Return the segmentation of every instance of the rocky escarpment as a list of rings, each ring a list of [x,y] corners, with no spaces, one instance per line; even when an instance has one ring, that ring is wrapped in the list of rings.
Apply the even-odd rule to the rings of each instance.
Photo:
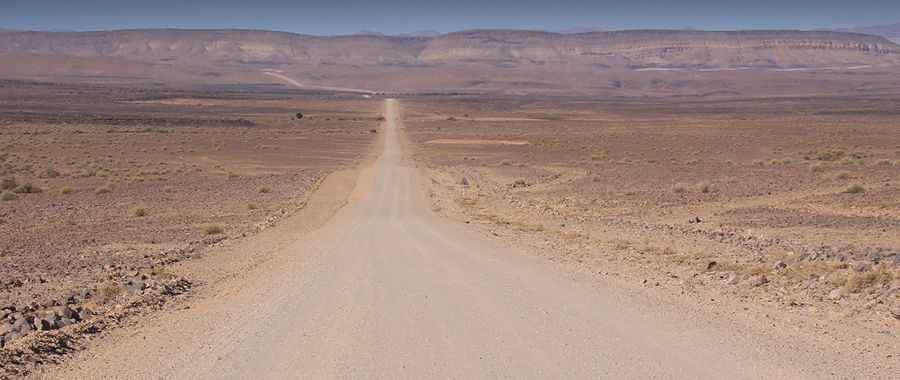
[[[523,61],[536,63],[555,62],[579,62],[617,66],[705,66],[712,67],[763,66],[804,66],[895,63],[900,55],[900,47],[885,38],[853,33],[784,31],[748,31],[726,32],[647,30],[569,34],[565,35],[541,32],[507,31],[480,31],[476,30],[449,34],[433,39],[418,57],[427,62],[441,62],[459,60],[482,61],[489,60]]]
[[[144,62],[155,62],[173,64],[256,64],[333,63],[386,63],[415,61],[425,41],[419,38],[410,38],[362,35],[351,36],[321,37],[279,32],[247,30],[189,30],[156,29],[152,30],[128,30],[93,32],[20,32],[0,33],[0,54],[25,54],[120,58]]]
[[[205,66],[276,65],[439,65],[470,62],[501,62],[524,65],[554,63],[583,64],[593,67],[801,67],[894,64],[900,62],[900,46],[883,37],[845,32],[764,31],[711,32],[703,31],[642,30],[567,34],[516,30],[472,30],[431,37],[405,37],[370,35],[322,37],[279,32],[243,30],[179,30],[161,29],[97,32],[0,32],[0,55],[54,55],[84,57],[104,57],[159,64]]]

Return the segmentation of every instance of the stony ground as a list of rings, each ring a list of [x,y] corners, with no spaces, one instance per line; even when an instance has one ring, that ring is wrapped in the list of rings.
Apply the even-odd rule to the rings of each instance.
[[[36,330],[90,330],[101,324],[99,316],[128,314],[123,309],[153,305],[191,289],[192,280],[169,272],[170,265],[197,257],[209,247],[256,233],[304,206],[308,196],[329,173],[356,165],[375,140],[379,105],[360,99],[311,94],[219,91],[212,93],[197,89],[161,90],[3,82],[0,88],[0,177],[2,184],[0,211],[0,347],[9,346],[20,337],[31,337]],[[4,370],[29,361],[3,357]]]
[[[406,123],[408,135],[417,147],[417,158],[429,171],[435,210],[475,225],[490,234],[532,247],[534,252],[603,276],[615,276],[647,287],[659,287],[706,302],[724,298],[771,305],[814,318],[860,321],[874,330],[895,335],[900,331],[900,129],[897,123],[900,98],[819,98],[649,101],[643,100],[538,99],[534,100],[456,98],[406,101],[412,119]]]

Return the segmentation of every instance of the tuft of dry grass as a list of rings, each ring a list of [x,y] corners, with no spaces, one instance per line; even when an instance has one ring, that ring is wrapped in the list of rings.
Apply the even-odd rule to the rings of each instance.
[[[605,161],[609,159],[608,153],[604,152],[600,152],[602,153],[596,153],[592,155],[591,156],[591,160],[594,161]]]
[[[215,235],[224,233],[224,229],[221,225],[213,224],[203,225],[203,232],[207,235]]]
[[[17,197],[15,193],[8,191],[3,191],[0,195],[0,200],[5,201],[11,201],[17,199]]]
[[[849,172],[845,171],[841,171],[834,174],[834,178],[838,180],[845,180],[853,178],[852,174]]]
[[[474,198],[463,197],[456,199],[457,203],[464,207],[473,207],[478,204],[478,200]]]
[[[790,158],[785,157],[787,158],[775,159],[771,159],[768,164],[775,166],[779,166],[788,165],[792,163],[794,161]]]
[[[111,185],[107,184],[96,189],[95,192],[97,194],[105,194],[113,192],[111,191],[113,190]]]
[[[861,273],[853,272],[847,277],[843,286],[848,291],[854,293],[858,293],[863,290],[870,287],[883,285],[892,281],[894,276],[893,273],[883,268],[878,268],[871,271]]]
[[[839,164],[847,166],[864,165],[865,161],[861,158],[849,156],[845,157],[839,161],[838,162]]]
[[[24,194],[39,193],[43,191],[40,188],[30,183],[24,183],[14,188],[11,192],[18,194]]]
[[[893,161],[886,159],[882,159],[875,162],[875,164],[876,166],[887,167],[893,166],[895,163]]]
[[[809,168],[810,171],[816,173],[825,171],[828,167],[826,165],[820,162],[817,162],[810,165]]]
[[[855,194],[864,193],[866,190],[863,186],[856,184],[849,186],[845,191],[844,189],[844,193],[851,194]]]
[[[98,295],[99,299],[102,303],[106,303],[111,301],[115,299],[124,292],[124,288],[120,285],[114,282],[108,282],[98,288]]]
[[[247,205],[247,209],[252,211],[258,209],[258,206],[255,204],[251,203]]]
[[[689,185],[682,183],[678,183],[672,186],[672,191],[676,193],[677,194],[683,194],[688,192]]]
[[[714,191],[713,185],[710,182],[706,181],[701,181],[697,186],[698,190],[702,193],[710,193]]]
[[[63,194],[69,194],[73,192],[73,188],[71,186],[65,185],[60,189],[60,193]]]
[[[271,191],[272,190],[268,187],[261,187],[260,189],[259,187],[259,192],[262,193],[270,193]]]
[[[143,217],[147,215],[147,209],[143,207],[139,206],[132,209],[131,214],[136,217]]]

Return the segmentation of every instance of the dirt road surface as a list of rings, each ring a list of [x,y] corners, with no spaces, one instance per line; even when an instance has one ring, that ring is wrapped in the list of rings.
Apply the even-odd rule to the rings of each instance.
[[[376,93],[373,91],[361,89],[338,87],[324,86],[320,86],[304,84],[290,77],[280,73],[271,71],[263,71],[263,74],[277,78],[299,88],[305,89],[329,91],[357,93],[371,95]]]
[[[289,236],[271,260],[232,280],[213,285],[213,296],[199,297],[186,308],[139,323],[133,330],[116,334],[79,355],[62,368],[36,376],[50,378],[278,379],[283,378],[326,379],[529,378],[552,379],[577,378],[838,378],[859,376],[858,368],[827,347],[811,345],[799,351],[791,326],[778,327],[774,334],[757,334],[754,326],[734,324],[612,287],[599,286],[586,276],[561,270],[534,256],[521,254],[499,241],[433,215],[421,190],[423,177],[408,158],[398,100],[386,100],[381,157],[361,174],[349,200],[322,228],[303,236]]]

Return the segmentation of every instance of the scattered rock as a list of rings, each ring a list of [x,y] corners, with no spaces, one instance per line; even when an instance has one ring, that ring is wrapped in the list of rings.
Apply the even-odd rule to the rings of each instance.
[[[53,330],[57,328],[57,318],[59,318],[54,315],[50,315],[52,316],[48,316],[41,318],[35,318],[35,326],[36,330],[41,331],[48,331]]]
[[[3,336],[13,331],[14,331],[13,325],[8,323],[0,323],[0,336]]]
[[[855,272],[866,272],[870,270],[871,269],[871,265],[869,264],[860,262],[853,265],[852,268]]]
[[[132,279],[125,285],[126,289],[129,293],[139,293],[143,291],[146,287],[146,283],[143,281],[139,279]]]
[[[469,186],[470,184],[470,182],[467,177],[462,177],[460,184],[463,186]]]
[[[769,279],[764,275],[755,275],[750,278],[748,282],[750,286],[757,287],[764,285],[768,283],[769,283]]]
[[[829,292],[828,297],[828,299],[833,300],[839,300],[844,297],[844,292],[843,288],[836,288]]]
[[[701,218],[697,217],[695,217],[691,219],[690,218],[689,223],[693,224],[702,223],[702,222]]]
[[[709,261],[706,266],[706,270],[708,271],[713,269],[718,265],[716,261]]]
[[[783,261],[779,260],[780,261],[776,261],[774,265],[773,264],[774,269],[778,270],[787,268],[787,264]]]

